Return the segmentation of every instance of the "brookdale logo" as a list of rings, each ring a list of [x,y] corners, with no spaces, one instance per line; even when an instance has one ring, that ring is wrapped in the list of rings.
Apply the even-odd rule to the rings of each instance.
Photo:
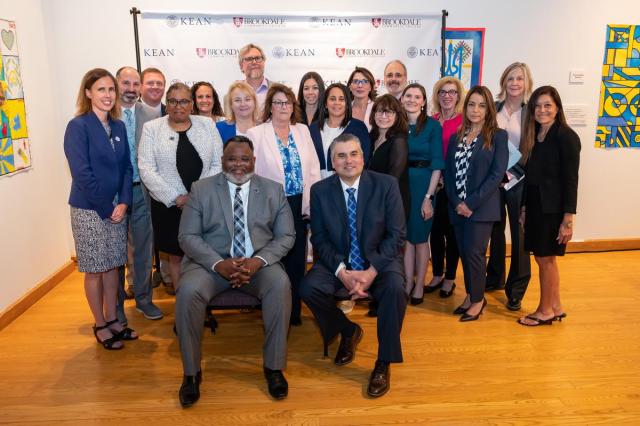
[[[263,18],[242,16],[243,17],[233,17],[232,21],[235,27],[239,28],[243,26],[247,28],[257,28],[262,27],[277,28],[286,27],[286,19],[279,17],[261,17]]]
[[[237,57],[239,51],[235,48],[210,48],[203,47],[199,48],[196,48],[196,53],[198,57],[203,58],[207,57],[208,58],[222,58]]]
[[[387,54],[386,49],[382,48],[349,48],[339,47],[335,49],[337,57],[385,57]]]
[[[374,28],[420,28],[422,24],[422,19],[418,18],[391,18],[373,17],[371,19],[371,23]]]

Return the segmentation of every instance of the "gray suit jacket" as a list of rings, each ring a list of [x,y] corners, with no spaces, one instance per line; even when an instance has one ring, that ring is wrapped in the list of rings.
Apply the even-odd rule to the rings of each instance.
[[[178,241],[185,254],[182,265],[183,272],[200,267],[210,271],[216,262],[230,257],[233,233],[233,212],[228,184],[223,174],[218,174],[193,183],[189,199],[182,212]],[[295,240],[295,231],[292,213],[285,196],[282,185],[268,179],[255,175],[251,179],[247,216],[249,233],[254,250],[253,256],[259,256],[270,264],[277,262],[293,247]]]
[[[155,110],[140,102],[136,102],[135,107],[135,122],[136,126],[135,133],[135,146],[137,150],[142,135],[142,131],[143,127],[146,122],[161,117]]]

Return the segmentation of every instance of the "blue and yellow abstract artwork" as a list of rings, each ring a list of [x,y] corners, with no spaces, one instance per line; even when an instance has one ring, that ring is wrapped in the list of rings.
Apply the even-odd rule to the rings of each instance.
[[[615,148],[640,147],[640,25],[608,25],[607,30],[603,66],[598,118],[595,146],[599,148]]]

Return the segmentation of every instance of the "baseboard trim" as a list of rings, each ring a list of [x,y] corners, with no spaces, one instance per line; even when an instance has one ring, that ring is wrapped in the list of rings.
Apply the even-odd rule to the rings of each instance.
[[[640,238],[630,238],[626,239],[601,239],[578,241],[572,241],[568,243],[566,252],[569,253],[594,252],[617,251],[634,250],[640,250]],[[507,243],[507,254],[511,253],[511,245]]]
[[[38,301],[75,270],[76,264],[73,260],[69,260],[57,271],[39,283],[18,300],[4,310],[0,315],[0,331],[2,330],[21,315]]]

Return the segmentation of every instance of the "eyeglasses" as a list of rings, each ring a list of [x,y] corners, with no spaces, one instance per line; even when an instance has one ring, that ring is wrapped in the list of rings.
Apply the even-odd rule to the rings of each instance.
[[[245,57],[243,58],[243,62],[248,63],[262,63],[264,59],[262,56],[256,56],[252,57]]]
[[[289,101],[282,101],[275,100],[271,102],[274,107],[287,107],[293,104]]]
[[[353,81],[352,79],[352,84],[356,85],[357,86],[362,85],[366,85],[370,83],[371,82],[367,79],[354,79]]]
[[[439,96],[443,97],[447,95],[452,96],[452,97],[457,95],[458,93],[458,91],[454,89],[450,89],[452,90],[439,90],[438,93]]]
[[[397,113],[395,112],[397,111],[385,109],[387,110],[377,110],[375,113],[376,116],[385,117],[392,117]]]
[[[173,98],[171,98],[166,101],[168,106],[175,107],[179,105],[179,106],[184,107],[191,105],[192,101],[189,99],[180,99],[180,100]]]

